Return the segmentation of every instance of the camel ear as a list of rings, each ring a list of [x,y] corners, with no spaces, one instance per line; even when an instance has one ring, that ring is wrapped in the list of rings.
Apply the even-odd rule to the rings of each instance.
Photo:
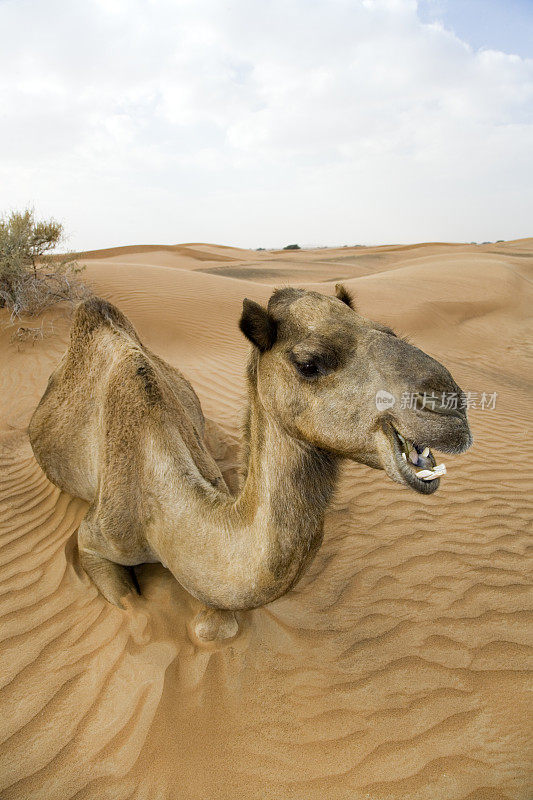
[[[351,309],[355,310],[355,305],[353,297],[350,293],[342,284],[338,283],[335,287],[335,293],[338,299],[348,305]]]
[[[244,335],[262,352],[271,348],[276,340],[277,328],[276,322],[264,307],[246,297],[243,302],[243,310],[239,326]]]

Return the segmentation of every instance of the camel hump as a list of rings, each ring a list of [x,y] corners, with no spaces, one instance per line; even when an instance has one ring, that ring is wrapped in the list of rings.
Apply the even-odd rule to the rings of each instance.
[[[89,334],[103,326],[117,329],[123,331],[140,343],[138,335],[132,325],[122,312],[115,306],[111,303],[99,297],[91,297],[78,305],[76,309],[72,327],[71,338],[74,340]]]

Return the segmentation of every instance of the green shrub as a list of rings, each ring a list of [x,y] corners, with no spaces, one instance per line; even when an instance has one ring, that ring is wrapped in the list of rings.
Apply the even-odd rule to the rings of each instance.
[[[288,245],[283,248],[285,250],[297,250],[301,249],[299,245],[297,244],[290,244],[292,245]]]

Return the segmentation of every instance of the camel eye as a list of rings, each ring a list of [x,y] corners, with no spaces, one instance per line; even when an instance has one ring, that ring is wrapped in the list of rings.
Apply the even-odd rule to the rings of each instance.
[[[308,378],[312,378],[316,377],[321,374],[321,370],[317,362],[310,360],[302,362],[295,362],[295,366],[298,371],[303,377]]]

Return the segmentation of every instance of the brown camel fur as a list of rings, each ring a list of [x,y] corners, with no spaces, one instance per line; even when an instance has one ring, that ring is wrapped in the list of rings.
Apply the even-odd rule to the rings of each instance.
[[[418,398],[461,392],[445,367],[386,328],[358,314],[346,289],[337,286],[337,298],[292,288],[274,291],[267,308],[245,299],[240,328],[254,345],[247,373],[249,401],[245,427],[245,475],[239,496],[233,498],[204,443],[204,419],[197,395],[182,374],[143,346],[130,322],[111,304],[95,297],[79,305],[73,322],[69,348],[53,374],[29,426],[30,439],[36,458],[50,480],[62,489],[91,503],[77,534],[81,564],[107,600],[120,606],[124,595],[135,587],[130,567],[145,562],[163,562],[186,590],[206,605],[193,626],[199,639],[226,638],[238,632],[234,611],[262,606],[283,595],[294,585],[321,545],[325,512],[334,489],[340,461],[345,457],[386,471],[391,478],[423,493],[434,492],[440,481],[417,478],[417,470],[436,466],[428,446],[447,452],[463,452],[472,442],[465,412],[440,402],[403,408],[400,402],[384,410],[377,407],[375,394],[384,388],[398,399],[405,391]]]

